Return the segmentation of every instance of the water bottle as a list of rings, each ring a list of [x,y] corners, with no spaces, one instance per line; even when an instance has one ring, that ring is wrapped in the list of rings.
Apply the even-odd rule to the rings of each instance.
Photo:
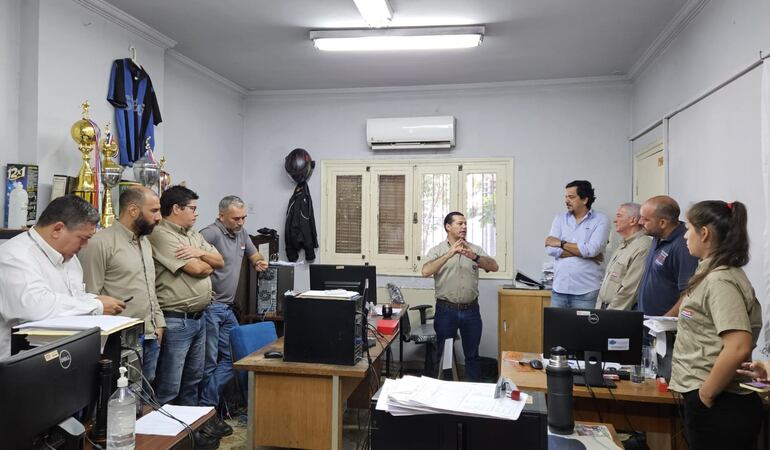
[[[560,346],[551,348],[550,359],[546,367],[547,383],[547,420],[549,431],[555,434],[566,435],[572,434],[574,429],[573,404],[573,382],[572,373],[568,363],[566,350]]]
[[[14,186],[9,194],[8,215],[8,229],[19,229],[25,227],[27,224],[28,206],[28,194],[20,182],[14,182]]]
[[[107,424],[107,450],[133,450],[135,446],[136,398],[128,387],[128,380],[126,376],[127,369],[124,367],[119,367],[120,377],[117,383],[117,389],[110,398],[108,403]]]

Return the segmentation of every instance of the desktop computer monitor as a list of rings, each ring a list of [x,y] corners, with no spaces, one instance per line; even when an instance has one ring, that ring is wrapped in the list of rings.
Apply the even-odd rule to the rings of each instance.
[[[366,265],[343,265],[321,264],[312,264],[310,267],[310,290],[324,290],[343,289],[358,292],[363,298],[365,302],[377,303],[376,274],[376,266]]]
[[[544,308],[543,325],[543,356],[548,359],[552,347],[560,346],[566,349],[569,356],[577,360],[584,360],[585,377],[579,375],[575,377],[575,384],[588,384],[592,386],[614,387],[614,383],[603,380],[603,360],[630,365],[639,365],[642,359],[643,315],[642,311],[590,310],[555,308]]]
[[[92,328],[39,347],[0,360],[0,434],[3,448],[24,449],[49,448],[46,441],[48,431],[54,429],[59,423],[88,408],[95,401],[97,389],[98,363],[100,356],[100,328]]]

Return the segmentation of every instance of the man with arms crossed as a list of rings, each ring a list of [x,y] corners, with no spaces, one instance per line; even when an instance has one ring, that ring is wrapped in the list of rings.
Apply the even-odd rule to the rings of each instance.
[[[479,268],[489,272],[498,272],[498,263],[484,252],[481,247],[466,241],[467,225],[465,216],[459,212],[451,212],[445,217],[444,225],[448,238],[429,250],[426,256],[427,262],[423,266],[421,272],[424,277],[434,276],[436,303],[436,311],[434,317],[434,327],[437,338],[438,355],[442,354],[445,340],[456,336],[459,329],[465,358],[465,378],[471,381],[479,381],[481,377],[479,347],[482,334],[482,324],[478,300],[478,286]]]
[[[546,253],[554,258],[554,276],[551,307],[586,309],[594,309],[604,271],[601,266],[609,234],[609,221],[605,215],[590,208],[595,200],[594,190],[590,182],[583,180],[575,180],[565,186],[565,201],[568,212],[555,216],[548,236],[545,241]]]
[[[211,279],[214,291],[213,303],[209,305],[204,315],[206,323],[206,350],[204,375],[200,390],[199,405],[218,407],[222,391],[233,375],[232,359],[230,351],[230,331],[238,325],[233,309],[243,256],[245,254],[256,271],[261,272],[267,269],[268,263],[257,250],[243,226],[247,215],[244,203],[238,196],[226,196],[220,201],[218,219],[200,231],[205,240],[218,250],[224,259],[224,267],[214,270]],[[232,434],[233,429],[216,415],[207,425],[210,434],[224,436]]]
[[[192,229],[197,217],[197,194],[186,187],[176,185],[164,191],[160,200],[162,220],[149,237],[152,246],[156,272],[156,292],[166,323],[156,375],[156,393],[158,402],[162,404],[173,402],[180,405],[198,406],[199,385],[203,376],[205,352],[205,321],[203,315],[210,302],[212,293],[210,275],[225,264],[222,257],[213,246],[207,243],[200,233]],[[196,438],[195,448],[218,448],[219,437],[207,433],[204,429]]]
[[[596,309],[630,310],[635,306],[638,287],[644,270],[645,261],[650,247],[651,239],[640,224],[640,205],[636,203],[624,203],[619,207],[614,220],[615,228],[622,241],[612,256],[608,264],[598,297],[596,305]]]
[[[151,246],[147,237],[161,220],[159,198],[150,188],[135,186],[124,191],[119,198],[119,218],[111,227],[99,230],[86,248],[79,253],[84,272],[84,277],[87,291],[96,294],[103,294],[123,299],[131,298],[122,314],[144,320],[143,361],[143,374],[149,383],[153,383],[165,322],[155,292],[155,271]]]
[[[17,236],[0,246],[0,359],[11,355],[11,328],[21,323],[62,316],[97,314],[115,315],[123,311],[125,303],[113,297],[86,293],[83,284],[83,272],[76,253],[84,247],[95,232],[100,217],[94,207],[77,196],[67,195],[53,200],[42,213],[35,226],[28,231]]]

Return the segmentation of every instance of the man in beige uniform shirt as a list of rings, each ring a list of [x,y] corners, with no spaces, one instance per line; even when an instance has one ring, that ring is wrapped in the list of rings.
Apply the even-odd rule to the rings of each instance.
[[[452,212],[445,217],[444,226],[447,233],[447,240],[443,241],[431,249],[426,256],[427,262],[423,265],[422,272],[423,277],[434,276],[436,300],[436,310],[434,318],[434,327],[437,337],[438,354],[442,355],[444,340],[454,337],[460,331],[465,359],[465,378],[471,381],[479,381],[481,376],[480,369],[479,348],[482,332],[482,324],[478,301],[478,282],[479,268],[494,272],[498,271],[498,265],[495,260],[487,255],[481,247],[466,241],[467,227],[466,219],[462,213]]]
[[[91,239],[90,244],[79,253],[87,292],[99,295],[103,294],[122,299],[131,299],[122,314],[144,320],[143,362],[143,373],[148,382],[153,383],[165,322],[155,292],[155,270],[152,255],[152,249],[147,237],[161,220],[159,198],[153,191],[145,187],[131,187],[121,194],[119,200],[120,213],[118,221],[110,227],[101,230]]]
[[[640,217],[640,205],[636,203],[624,203],[619,207],[614,220],[615,228],[622,241],[612,256],[607,266],[596,304],[597,309],[631,310],[636,302],[636,294],[644,270],[646,257],[649,251],[652,239],[646,235],[643,226],[639,223]]]
[[[158,403],[174,402],[181,405],[197,405],[199,384],[203,376],[205,336],[205,321],[202,316],[212,297],[211,282],[209,276],[215,269],[223,267],[223,259],[216,249],[205,241],[199,232],[192,229],[197,217],[197,194],[184,186],[173,186],[163,192],[160,201],[162,220],[149,237],[152,246],[156,272],[156,290],[158,301],[165,317],[166,325],[156,376],[156,392]]]

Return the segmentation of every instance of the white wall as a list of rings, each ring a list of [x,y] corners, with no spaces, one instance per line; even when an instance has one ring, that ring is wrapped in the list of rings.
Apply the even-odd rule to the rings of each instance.
[[[563,194],[565,184],[574,179],[589,179],[595,184],[598,199],[595,208],[612,216],[617,205],[629,199],[631,173],[627,139],[630,121],[630,88],[621,82],[600,85],[556,86],[375,93],[266,95],[247,97],[245,116],[244,159],[244,190],[251,208],[248,229],[252,232],[262,226],[274,227],[283,236],[285,210],[294,185],[282,169],[284,156],[295,147],[306,148],[315,160],[432,157],[514,157],[514,266],[537,277],[546,258],[543,243],[555,214],[564,211]],[[457,147],[452,151],[417,154],[405,153],[373,154],[365,144],[365,120],[370,117],[415,116],[420,115],[453,115],[457,117]],[[480,297],[484,327],[481,350],[483,356],[497,357],[497,288],[503,280],[481,281]],[[320,173],[315,173],[309,183],[314,202],[317,222],[320,228]],[[419,278],[397,278],[396,283],[403,286],[432,288],[432,280]],[[308,287],[307,268],[297,268],[294,286]],[[393,278],[380,278],[380,284]]]
[[[172,184],[184,182],[200,196],[196,228],[202,228],[216,219],[218,202],[225,195],[244,195],[242,163],[243,124],[242,107],[242,96],[231,89],[191,68],[168,55],[165,59],[165,107],[162,111],[165,144],[158,153],[158,157],[165,155],[168,161],[166,168],[172,176]]]
[[[21,0],[0,0],[0,170],[3,174],[0,178],[5,187],[5,164],[18,162],[19,146],[18,132],[19,112],[19,98],[18,94],[20,78],[20,42]],[[0,224],[3,220],[5,198],[4,187],[0,198]]]

